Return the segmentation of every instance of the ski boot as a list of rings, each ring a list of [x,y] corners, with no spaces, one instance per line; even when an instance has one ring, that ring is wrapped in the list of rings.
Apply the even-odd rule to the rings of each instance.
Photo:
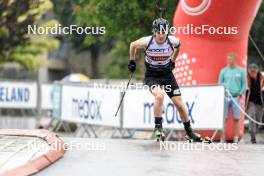
[[[200,134],[196,133],[194,133],[192,129],[188,129],[186,132],[187,135],[185,137],[186,140],[190,142],[199,142],[212,143],[211,139],[209,137],[205,137],[203,138]]]

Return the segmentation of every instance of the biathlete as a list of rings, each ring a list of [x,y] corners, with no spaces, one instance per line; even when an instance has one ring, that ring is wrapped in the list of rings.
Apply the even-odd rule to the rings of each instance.
[[[155,123],[154,134],[157,140],[157,141],[166,139],[162,127],[162,107],[164,99],[165,91],[178,110],[186,132],[186,138],[191,141],[198,142],[202,142],[204,139],[198,133],[194,133],[192,129],[190,121],[188,116],[187,111],[184,105],[179,87],[172,72],[172,71],[175,66],[175,61],[179,52],[180,48],[180,40],[173,36],[168,35],[169,33],[169,24],[167,20],[162,18],[159,18],[153,21],[153,35],[151,36],[143,37],[135,41],[131,42],[130,47],[130,60],[128,65],[128,69],[133,73],[136,69],[136,65],[135,58],[137,49],[141,48],[145,49],[145,67],[146,65],[145,79],[146,85],[148,85],[153,96],[155,97],[154,108]]]

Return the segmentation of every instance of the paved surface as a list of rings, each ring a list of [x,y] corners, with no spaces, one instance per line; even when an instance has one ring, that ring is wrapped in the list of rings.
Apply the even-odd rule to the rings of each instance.
[[[6,136],[0,135],[0,171],[5,171],[16,167],[24,164],[30,160],[32,160],[42,155],[47,152],[50,148],[46,142],[38,138],[34,137],[9,136]]]
[[[67,151],[63,158],[36,175],[41,176],[62,176],[60,175],[69,176],[75,175],[80,176],[94,175],[99,176],[134,176],[141,175],[162,176],[179,175],[183,176],[202,175],[208,175],[221,176],[225,175],[232,176],[258,176],[263,175],[264,169],[264,145],[259,144],[255,145],[241,143],[237,146],[231,146],[232,150],[226,151],[206,148],[206,150],[187,150],[186,146],[182,147],[178,150],[174,146],[184,146],[188,143],[176,142],[172,142],[168,144],[170,150],[160,150],[160,145],[154,141],[146,140],[103,139],[79,138],[68,138],[66,137],[62,139],[73,147]],[[192,146],[197,147],[202,144],[192,144]],[[212,148],[216,148],[216,144],[210,144]],[[77,145],[83,149],[77,151]],[[230,149],[230,144],[224,149]],[[88,148],[84,149],[85,144]]]

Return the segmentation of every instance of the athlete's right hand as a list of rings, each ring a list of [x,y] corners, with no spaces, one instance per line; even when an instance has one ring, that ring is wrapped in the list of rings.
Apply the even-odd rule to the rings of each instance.
[[[133,73],[136,69],[136,64],[135,60],[130,60],[129,64],[128,65],[128,69],[131,70],[129,71]]]

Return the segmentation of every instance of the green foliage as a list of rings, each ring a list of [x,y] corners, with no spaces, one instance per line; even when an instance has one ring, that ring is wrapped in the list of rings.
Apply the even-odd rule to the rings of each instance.
[[[99,0],[101,1],[93,0],[79,0],[79,3],[75,5],[74,12],[76,16],[76,21],[80,24],[85,25],[89,25],[106,26],[106,35],[102,36],[105,38],[114,38],[121,41],[128,45],[131,41],[136,39],[142,36],[151,34],[152,26],[152,22],[155,18],[159,17],[156,7],[156,2],[152,0],[134,0],[130,1],[110,0]],[[177,4],[179,0],[163,0],[161,6],[166,6],[168,19],[171,21]]]
[[[76,22],[82,26],[102,26],[106,27],[106,34],[101,36],[96,36],[96,41],[94,36],[88,36],[84,39],[87,44],[101,42],[101,43],[114,40],[115,44],[111,52],[107,55],[105,63],[101,67],[101,72],[105,77],[110,78],[127,78],[128,74],[127,67],[129,55],[129,43],[134,40],[147,35],[151,35],[152,31],[152,21],[160,16],[156,8],[156,2],[152,0],[134,0],[130,1],[110,0],[79,0],[79,3],[74,4],[74,11]],[[167,10],[167,14],[169,21],[171,21],[175,10],[178,0],[163,0],[161,6],[166,6]],[[136,77],[140,77],[140,73],[138,73],[137,73]],[[138,59],[144,59],[137,55]],[[138,67],[137,72],[140,70]]]
[[[105,64],[102,65],[100,69],[105,78],[126,78],[129,73],[127,69],[127,57],[124,57],[124,53],[128,54],[126,53],[127,49],[125,44],[121,42],[117,42],[114,48],[111,50],[106,59]]]
[[[27,34],[27,29],[28,25],[32,25],[37,24],[43,14],[52,9],[52,3],[48,0],[21,0],[17,1],[11,0],[2,0],[0,3],[0,63],[12,62],[16,62],[22,65],[26,69],[33,71],[36,71],[41,65],[45,65],[45,60],[39,55],[47,51],[58,47],[58,42],[54,39],[49,38],[46,36],[42,36],[38,38],[35,35],[34,38]]]
[[[87,16],[88,15],[93,12],[85,11],[83,12],[78,10],[80,6],[81,0],[52,0],[52,1],[54,5],[54,10],[56,17],[60,23],[64,26],[77,25],[82,27],[91,26],[91,23],[92,19],[90,16],[84,20],[80,20],[84,12]],[[93,35],[84,35],[86,34],[81,35],[76,33],[71,34],[73,35],[68,35],[63,37],[72,42],[74,48],[81,51],[82,50],[92,50],[90,49],[94,47],[92,45],[96,44],[97,45],[99,41],[97,36]],[[102,43],[99,44],[102,45]]]
[[[97,1],[93,1],[73,0],[52,0],[52,1],[54,5],[54,11],[59,22],[64,26],[76,25],[82,27],[94,26],[96,19],[96,15],[97,14],[93,13],[92,8],[88,9],[92,2],[94,3]],[[98,35],[90,35],[82,34],[84,35],[77,34],[74,34],[70,35],[64,36],[64,38],[70,41],[71,41],[72,45],[78,52],[83,51],[89,51],[91,52],[92,62],[92,73],[91,77],[96,78],[99,76],[98,73],[99,72],[97,68],[98,64],[98,58],[100,49],[104,47],[104,46],[108,44],[109,43],[105,40],[102,41],[102,37]],[[81,5],[85,4],[85,6]]]
[[[53,0],[54,4],[54,9],[60,20],[65,25],[76,24],[80,26],[102,26],[106,27],[106,35],[97,35],[71,36],[71,40],[73,41],[74,45],[86,49],[94,45],[100,46],[105,45],[110,45],[111,52],[107,55],[105,63],[99,68],[104,77],[111,78],[128,78],[128,73],[127,68],[129,48],[129,43],[143,36],[151,35],[152,25],[152,21],[158,17],[159,17],[156,7],[156,1],[152,0],[133,0],[129,1],[111,0]],[[264,34],[264,1],[262,4],[252,29],[252,35],[255,40],[263,52],[264,50],[264,40],[262,39]],[[171,24],[178,1],[178,0],[161,0],[161,6],[167,8],[167,18]],[[250,55],[256,55],[255,49],[250,45],[249,51]],[[138,59],[141,59],[142,52],[139,52]],[[113,47],[108,43],[114,43]]]
[[[258,43],[262,45],[264,45],[264,39],[263,41],[264,31],[264,22],[263,24],[264,20],[264,2],[262,1],[260,8],[253,25],[251,31],[252,37],[254,37],[254,40]]]
[[[17,62],[21,64],[23,67],[27,69],[35,72],[40,66],[44,66],[47,65],[47,60],[39,55],[41,53],[46,53],[51,50],[58,47],[59,44],[57,40],[52,39],[48,38],[37,39],[33,40],[29,43],[25,45],[16,47],[10,58],[13,62]]]
[[[264,34],[264,2],[262,1],[260,8],[253,25],[251,31],[251,35],[253,39],[256,43],[258,47],[264,56],[264,42],[263,38]],[[250,41],[249,42],[249,53],[248,62],[251,63],[256,63],[262,67],[262,70],[264,70],[264,61],[259,55],[254,47]]]

